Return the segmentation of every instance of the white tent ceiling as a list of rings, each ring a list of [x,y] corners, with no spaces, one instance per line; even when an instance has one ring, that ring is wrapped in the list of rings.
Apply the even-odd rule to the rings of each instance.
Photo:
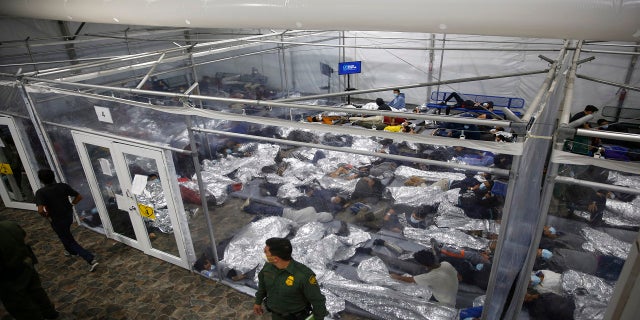
[[[489,35],[567,39],[622,41],[640,41],[640,1],[636,0],[452,0],[376,0],[360,1],[328,0],[228,0],[221,1],[199,0],[4,0],[0,6],[0,14],[7,16],[80,22],[200,28],[255,28],[349,30],[368,30]]]

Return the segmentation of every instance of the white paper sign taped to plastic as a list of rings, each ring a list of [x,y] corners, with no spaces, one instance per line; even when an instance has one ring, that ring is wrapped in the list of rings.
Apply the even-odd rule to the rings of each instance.
[[[145,189],[148,178],[148,177],[149,176],[136,174],[134,177],[132,184],[132,193],[135,195],[140,195],[143,191]]]
[[[109,160],[105,158],[101,158],[99,159],[98,159],[102,173],[109,176],[113,176]]]
[[[109,109],[105,107],[95,106],[94,107],[99,121],[105,122],[114,124]]]

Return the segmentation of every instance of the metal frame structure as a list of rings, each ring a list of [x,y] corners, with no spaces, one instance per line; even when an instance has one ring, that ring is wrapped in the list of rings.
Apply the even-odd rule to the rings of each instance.
[[[292,46],[324,46],[338,48],[341,62],[346,58],[345,49],[388,49],[387,47],[351,46],[345,45],[344,32],[338,44],[304,43],[290,40],[300,37],[324,34],[319,31],[275,31],[268,34],[250,36],[138,54],[114,57],[62,67],[41,70],[35,61],[23,64],[34,67],[37,71],[15,74],[0,74],[18,81],[32,121],[36,124],[42,144],[48,147],[50,162],[56,164],[60,178],[64,180],[45,129],[30,98],[30,90],[45,90],[61,95],[72,95],[120,103],[184,116],[187,127],[200,193],[206,194],[197,153],[196,133],[248,138],[279,143],[347,151],[343,149],[307,143],[295,143],[276,139],[253,137],[199,127],[193,124],[196,117],[246,122],[357,135],[366,134],[418,143],[441,145],[454,145],[515,155],[514,166],[511,171],[389,155],[381,156],[392,159],[408,160],[447,167],[483,171],[510,177],[510,181],[501,234],[499,240],[489,286],[483,319],[516,319],[522,303],[535,253],[546,218],[554,183],[594,184],[557,176],[559,163],[554,157],[565,138],[575,134],[640,142],[639,135],[592,131],[568,128],[575,79],[579,78],[640,92],[637,87],[576,74],[581,52],[602,53],[608,54],[613,52],[582,49],[588,44],[580,42],[575,45],[568,41],[559,49],[529,49],[533,51],[546,51],[559,52],[556,60],[550,59],[549,69],[434,81],[430,80],[423,83],[322,94],[268,101],[213,97],[188,92],[173,93],[144,90],[140,87],[149,76],[189,69],[196,79],[194,57],[211,56],[241,48],[249,48],[268,43],[281,53],[284,61],[286,49]],[[211,101],[227,103],[238,103],[275,108],[303,109],[320,112],[341,110],[330,106],[293,103],[302,100],[318,99],[365,93],[386,91],[396,88],[427,88],[447,84],[531,75],[547,74],[522,119],[500,120],[484,120],[424,114],[411,115],[416,119],[471,124],[511,127],[524,138],[507,146],[492,142],[462,140],[439,137],[416,136],[339,127],[328,127],[283,120],[226,113],[194,107],[189,103],[173,106],[158,106],[113,96],[113,93],[154,96],[195,102]],[[80,82],[131,70],[147,70],[146,74],[136,79],[139,84],[134,88],[91,84]],[[528,251],[517,250],[509,243],[522,236],[514,233],[528,214],[531,228],[524,233],[528,243]],[[559,125],[548,128],[537,127],[539,120],[556,117],[548,114],[559,108],[551,102],[554,97],[561,97],[563,102]],[[516,197],[530,191],[528,182],[544,178],[544,186],[539,198],[533,197],[533,203],[523,203]],[[449,50],[473,50],[465,47],[445,48],[444,36],[441,48],[436,47],[432,36],[429,46],[418,48],[394,47],[405,50],[422,50],[430,54],[429,64],[433,65],[433,52]],[[540,152],[551,154],[546,178],[522,169],[527,166],[542,168],[547,158],[538,156]],[[157,65],[185,60],[188,66],[155,72]],[[206,201],[203,196],[202,203],[207,221],[210,240],[215,248],[216,240],[207,210]],[[608,162],[607,167],[629,172],[633,168]],[[77,75],[73,73],[84,68],[104,68],[108,69]],[[513,261],[514,256],[518,262],[507,269],[500,267],[500,261]],[[385,112],[361,110],[357,113],[385,116]],[[620,187],[625,192],[640,194],[640,190]],[[355,153],[374,155],[374,153],[348,150]],[[169,148],[177,153],[185,150]],[[499,48],[488,48],[484,50],[504,50]],[[284,79],[289,76],[284,68]],[[511,296],[510,287],[516,288]],[[271,37],[276,40],[260,40]],[[571,60],[569,51],[574,51]],[[149,60],[140,63],[138,59]],[[218,259],[214,249],[213,256]]]

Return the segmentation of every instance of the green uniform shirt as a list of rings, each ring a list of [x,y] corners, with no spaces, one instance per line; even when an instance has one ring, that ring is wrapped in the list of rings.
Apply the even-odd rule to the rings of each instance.
[[[310,303],[313,307],[313,312],[315,319],[322,319],[328,314],[325,304],[326,299],[321,292],[313,271],[301,263],[291,260],[290,264],[284,269],[279,269],[270,263],[266,263],[258,275],[259,285],[256,294],[255,304],[262,304],[265,298],[267,307],[277,313],[285,315],[298,312],[302,310]]]

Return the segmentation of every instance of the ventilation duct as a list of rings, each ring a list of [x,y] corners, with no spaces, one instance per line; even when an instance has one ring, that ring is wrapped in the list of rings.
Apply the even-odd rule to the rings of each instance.
[[[567,39],[622,41],[640,41],[640,0],[408,0],[389,1],[385,0],[352,1],[338,0],[172,0],[3,0],[0,9],[0,14],[7,16],[94,23],[201,28],[261,28],[282,29],[365,30],[508,36]]]

